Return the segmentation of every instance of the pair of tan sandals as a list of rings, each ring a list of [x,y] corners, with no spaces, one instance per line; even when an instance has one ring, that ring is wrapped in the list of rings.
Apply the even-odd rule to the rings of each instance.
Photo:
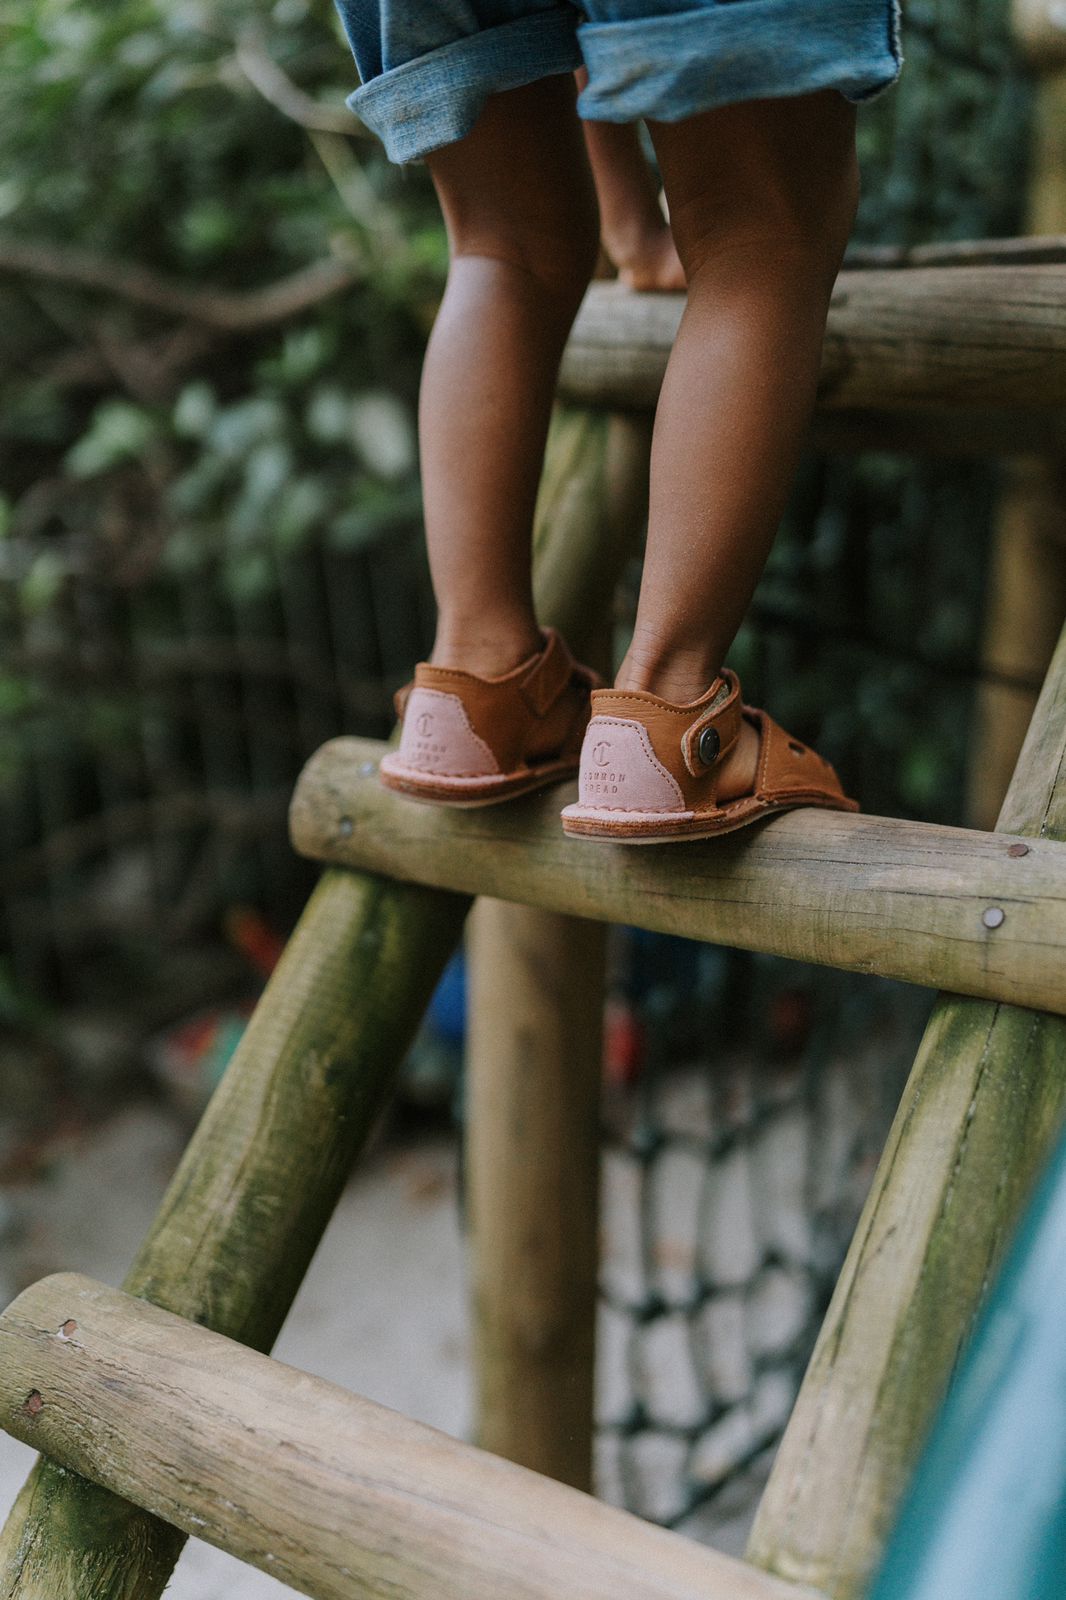
[[[770,813],[805,804],[855,812],[860,804],[844,793],[833,767],[808,746],[789,735],[765,711],[742,703],[737,675],[726,666],[699,700],[679,706],[649,692],[610,689],[593,670],[575,661],[558,631],[545,627],[543,648],[502,676],[488,678],[420,662],[413,680],[395,698],[403,729],[398,749],[381,760],[380,778],[388,787],[419,801],[457,806],[483,806],[516,797],[579,774],[579,799],[562,811],[563,830],[572,836],[637,844],[701,839],[732,831]],[[740,735],[743,718],[757,730],[759,745],[755,781],[750,793],[727,799],[717,797],[722,770]]]

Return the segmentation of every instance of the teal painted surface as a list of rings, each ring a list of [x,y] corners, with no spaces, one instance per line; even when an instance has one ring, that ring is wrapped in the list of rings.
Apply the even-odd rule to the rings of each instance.
[[[948,1397],[910,1491],[871,1600],[1061,1600],[1066,1593],[1066,1142],[1064,1138],[1034,1199]]]

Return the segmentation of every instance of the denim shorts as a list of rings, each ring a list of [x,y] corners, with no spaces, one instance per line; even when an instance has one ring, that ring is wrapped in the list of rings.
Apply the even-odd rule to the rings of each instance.
[[[902,62],[899,0],[405,0],[403,0],[336,0],[362,82],[347,104],[381,138],[392,161],[406,164],[469,133],[487,95],[587,65],[589,80],[576,105],[582,118],[607,122],[676,121],[712,107],[753,98],[794,95],[831,87],[855,103],[875,98],[897,80]]]

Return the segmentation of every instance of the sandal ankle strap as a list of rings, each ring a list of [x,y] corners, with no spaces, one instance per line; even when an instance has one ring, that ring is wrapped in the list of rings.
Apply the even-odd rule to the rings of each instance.
[[[575,668],[574,659],[557,629],[545,626],[542,630],[545,640],[544,650],[532,659],[518,683],[522,696],[531,711],[538,717],[543,717],[570,682]]]
[[[710,702],[689,726],[681,738],[681,750],[686,769],[693,778],[701,778],[732,748],[740,734],[742,704],[738,677],[732,669],[723,667],[716,681],[719,685]]]

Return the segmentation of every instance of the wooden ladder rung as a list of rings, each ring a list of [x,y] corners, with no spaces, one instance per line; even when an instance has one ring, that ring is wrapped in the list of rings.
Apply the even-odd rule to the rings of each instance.
[[[536,1600],[804,1600],[816,1591],[793,1585],[401,1415],[141,1300],[71,1272],[45,1278],[24,1291],[0,1317],[0,1426],[72,1470],[318,1600],[389,1595],[396,1600],[466,1600],[477,1594]]]
[[[558,810],[574,795],[572,786],[559,787],[533,799],[470,811],[416,805],[384,789],[375,775],[384,744],[346,737],[325,745],[309,762],[298,784],[290,816],[293,845],[306,856],[430,886],[824,964],[1066,1014],[1066,843],[806,807],[704,843],[641,849],[569,839],[562,833]]]
[[[951,265],[841,271],[832,290],[817,398],[822,409],[950,407],[956,412],[992,407],[1015,408],[1031,413],[1066,407],[1066,263],[1032,265]],[[636,294],[612,282],[592,285],[575,322],[562,365],[559,392],[569,400],[595,405],[654,406],[685,302],[684,295]]]

